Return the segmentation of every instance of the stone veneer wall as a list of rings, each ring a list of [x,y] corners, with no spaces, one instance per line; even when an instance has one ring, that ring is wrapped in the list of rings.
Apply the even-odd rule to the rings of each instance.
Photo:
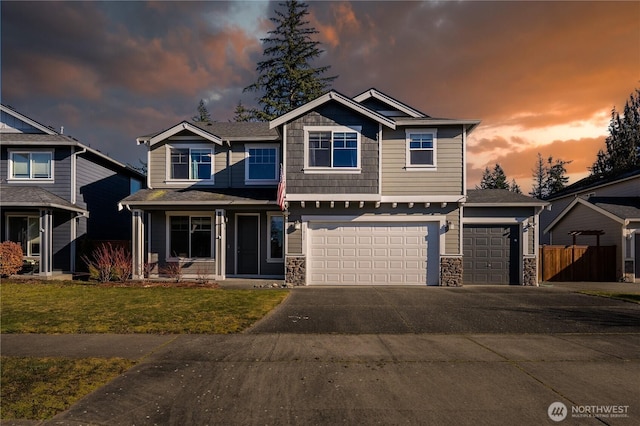
[[[537,260],[538,259],[529,257],[523,259],[523,285],[528,286],[538,286]]]
[[[440,261],[440,286],[447,286],[458,287],[463,285],[463,280],[462,257],[442,257]]]
[[[286,262],[285,283],[294,285],[298,286],[302,285],[306,285],[306,266],[305,257],[286,256]]]

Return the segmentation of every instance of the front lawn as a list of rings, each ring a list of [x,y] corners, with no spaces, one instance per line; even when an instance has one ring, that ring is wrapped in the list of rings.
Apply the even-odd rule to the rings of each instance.
[[[224,334],[241,332],[265,315],[285,299],[289,292],[285,290],[226,290],[210,288],[144,287],[108,287],[103,285],[71,282],[33,281],[18,281],[4,280],[0,285],[1,305],[0,332],[5,333],[156,333],[160,334],[183,333],[205,333]]]
[[[625,293],[602,291],[594,291],[587,290],[579,292],[583,294],[603,297],[606,297],[619,300],[623,300],[629,302],[636,303],[640,304],[640,294],[629,293]]]

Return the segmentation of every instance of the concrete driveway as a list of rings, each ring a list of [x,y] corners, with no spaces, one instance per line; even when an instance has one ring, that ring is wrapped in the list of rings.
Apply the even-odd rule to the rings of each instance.
[[[376,425],[545,425],[635,425],[640,423],[640,394],[637,387],[640,374],[640,305],[573,293],[568,289],[542,288],[465,287],[457,288],[297,288],[276,311],[242,335],[143,335],[2,335],[2,356],[123,357],[138,360],[136,366],[44,424],[51,425]],[[585,411],[598,409],[597,417]],[[3,421],[3,425],[28,423]]]
[[[640,305],[618,300],[581,294],[574,291],[579,288],[574,284],[572,288],[558,285],[553,287],[469,286],[458,288],[428,287],[307,287],[294,289],[286,302],[251,329],[248,333],[378,334],[429,333],[463,334],[470,333],[526,334],[531,333],[617,333],[640,332]],[[632,283],[615,288],[637,291]]]

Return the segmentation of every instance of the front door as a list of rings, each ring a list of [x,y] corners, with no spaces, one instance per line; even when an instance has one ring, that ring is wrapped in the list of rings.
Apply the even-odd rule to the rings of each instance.
[[[259,275],[259,215],[236,215],[236,221],[237,232],[236,237],[236,262],[237,268],[236,273],[240,275]]]

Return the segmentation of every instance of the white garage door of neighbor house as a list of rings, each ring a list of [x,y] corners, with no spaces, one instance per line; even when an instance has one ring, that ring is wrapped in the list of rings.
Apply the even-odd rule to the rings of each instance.
[[[310,268],[308,279],[309,284],[340,285],[426,285],[437,285],[439,272],[439,245],[438,223],[423,223],[412,225],[404,223],[324,223],[310,222],[308,227]]]

